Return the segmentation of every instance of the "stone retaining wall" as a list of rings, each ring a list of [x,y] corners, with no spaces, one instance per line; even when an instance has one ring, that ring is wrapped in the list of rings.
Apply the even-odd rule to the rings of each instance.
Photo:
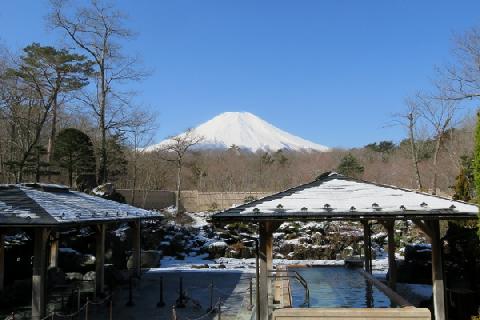
[[[181,203],[186,211],[195,212],[199,211],[218,210],[229,208],[233,205],[238,205],[243,204],[246,198],[253,198],[258,199],[273,194],[273,192],[200,192],[196,190],[182,191],[181,196]],[[132,189],[120,189],[116,190],[123,195],[129,204],[148,209],[162,209],[171,206],[175,204],[175,197],[176,193],[172,191],[160,190],[152,190],[148,191],[138,190],[135,191],[135,203],[132,203]]]

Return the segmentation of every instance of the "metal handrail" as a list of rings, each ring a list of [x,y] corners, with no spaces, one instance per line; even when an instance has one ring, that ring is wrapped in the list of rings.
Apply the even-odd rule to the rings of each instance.
[[[295,273],[295,278],[304,286],[305,292],[305,296],[304,305],[306,305],[309,309],[310,305],[310,294],[308,286],[308,284],[304,278],[296,271],[292,271]]]
[[[297,271],[293,270],[294,271],[282,271],[280,272],[285,272],[288,274],[286,275],[277,275],[275,274],[274,278],[295,278],[304,288],[305,293],[303,306],[311,307],[310,306],[310,294],[308,286],[308,284],[306,281]],[[295,275],[289,275],[289,273],[293,273]],[[271,270],[275,273],[276,271]]]

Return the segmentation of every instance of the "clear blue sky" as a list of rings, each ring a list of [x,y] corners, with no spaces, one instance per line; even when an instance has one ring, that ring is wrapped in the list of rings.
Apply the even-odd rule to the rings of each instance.
[[[334,0],[326,1],[269,1],[247,0],[238,1],[178,0],[165,1],[123,0],[116,4],[129,15],[129,27],[138,33],[136,39],[126,44],[129,52],[141,54],[145,66],[153,70],[153,75],[141,84],[138,100],[156,110],[159,117],[157,140],[203,122],[224,111],[249,111],[285,130],[324,145],[346,147],[362,146],[371,142],[389,139],[397,141],[404,137],[403,128],[384,127],[391,119],[392,114],[402,109],[404,97],[418,89],[427,88],[435,65],[440,65],[450,59],[452,34],[480,24],[480,1],[383,1]],[[2,0],[0,8],[0,41],[15,51],[34,41],[44,44],[54,44],[61,35],[46,31],[44,18],[48,11],[48,2],[44,0]]]

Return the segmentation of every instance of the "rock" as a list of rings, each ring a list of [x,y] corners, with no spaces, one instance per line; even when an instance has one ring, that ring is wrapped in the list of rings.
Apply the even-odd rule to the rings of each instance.
[[[71,281],[79,281],[83,280],[83,275],[81,273],[77,272],[69,272],[65,274],[66,276],[66,280]]]
[[[146,250],[141,252],[141,267],[144,268],[155,268],[160,266],[160,261],[162,257],[163,253],[162,251],[154,250]],[[133,257],[133,253],[129,258],[127,262],[127,269],[133,269],[134,265]]]
[[[48,285],[49,287],[53,287],[59,285],[64,285],[66,282],[66,276],[64,272],[59,268],[50,268],[47,273]]]
[[[95,281],[96,277],[96,272],[94,271],[90,271],[86,273],[83,276],[83,280],[86,281]]]
[[[226,269],[226,266],[223,264],[221,264],[217,267],[220,269]]]
[[[431,246],[428,244],[416,244],[414,245],[407,245],[406,244],[404,253],[406,262],[407,261],[422,261],[422,262],[431,260]]]
[[[160,261],[162,257],[162,251],[152,250],[145,250],[147,251],[142,251],[141,262],[141,266],[144,268],[152,268],[159,267],[160,265]]]
[[[83,259],[82,264],[83,266],[88,265],[94,265],[96,260],[95,256],[94,256],[90,254],[86,254],[81,258]]]
[[[212,240],[208,242],[202,247],[209,253],[210,258],[219,258],[225,256],[225,252],[228,247],[227,243],[221,240]]]
[[[68,248],[60,248],[59,251],[59,257],[58,264],[63,267],[61,268],[65,271],[72,272],[77,272],[82,271],[81,268],[82,263],[83,259],[82,255],[78,252],[72,249]]]

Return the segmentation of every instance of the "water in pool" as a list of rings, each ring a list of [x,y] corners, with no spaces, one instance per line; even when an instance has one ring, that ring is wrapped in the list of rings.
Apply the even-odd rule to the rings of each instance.
[[[392,307],[394,306],[388,297],[381,291],[373,285],[359,272],[354,269],[342,267],[316,267],[312,268],[291,268],[290,271],[296,271],[307,281],[310,292],[310,307],[341,307],[364,308],[371,308]],[[291,282],[293,307],[302,307],[304,302],[304,289],[296,280],[292,279]]]

